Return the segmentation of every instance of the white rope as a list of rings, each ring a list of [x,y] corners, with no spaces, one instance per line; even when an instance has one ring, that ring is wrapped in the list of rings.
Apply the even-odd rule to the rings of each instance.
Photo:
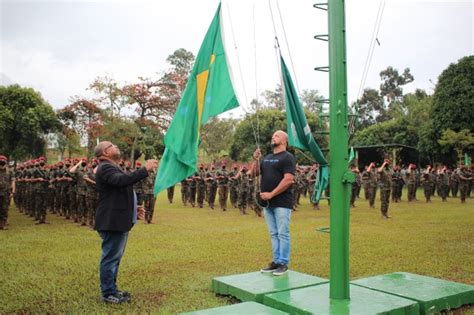
[[[257,138],[256,145],[257,143],[257,148],[260,148],[260,139],[259,134],[260,136],[259,115],[259,106],[260,108],[258,93],[258,81],[257,60],[257,48],[256,33],[255,4],[253,4],[253,24],[254,46],[254,60],[255,82],[255,92],[256,110],[257,132]]]
[[[242,88],[243,86],[244,95],[246,106],[244,106],[241,103],[244,113],[250,116],[252,114],[245,108],[249,105],[246,91],[246,87],[244,82],[242,69],[236,41],[235,36],[232,20],[228,3],[226,0],[227,11],[229,19],[231,30],[232,37],[238,65],[241,80]],[[250,120],[251,125],[254,138],[255,142],[258,148],[259,142],[259,137],[252,121]]]

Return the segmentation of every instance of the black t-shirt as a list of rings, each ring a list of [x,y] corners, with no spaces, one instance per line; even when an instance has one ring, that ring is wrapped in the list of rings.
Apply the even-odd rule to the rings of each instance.
[[[277,187],[283,178],[285,173],[295,174],[296,168],[296,163],[294,157],[290,152],[285,151],[274,154],[267,154],[260,163],[261,179],[261,192],[270,192]],[[293,208],[293,197],[292,190],[289,188],[269,201],[269,207],[276,207]]]

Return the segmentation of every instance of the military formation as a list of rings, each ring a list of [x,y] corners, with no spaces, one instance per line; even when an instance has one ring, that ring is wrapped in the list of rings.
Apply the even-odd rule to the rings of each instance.
[[[8,221],[8,209],[12,199],[20,212],[33,218],[37,224],[47,224],[47,213],[63,217],[80,225],[92,227],[94,223],[96,206],[98,201],[98,194],[95,183],[95,170],[98,164],[96,159],[89,161],[85,158],[65,159],[54,164],[47,164],[44,157],[17,164],[15,169],[8,168],[8,161],[5,156],[0,156],[0,218],[0,229],[5,229]],[[152,223],[155,200],[153,192],[156,172],[149,172],[149,176],[137,185],[136,190],[138,207],[145,207],[145,223]],[[132,163],[122,160],[119,164],[125,173],[132,172]],[[138,161],[135,168],[142,167]]]
[[[93,226],[98,196],[95,186],[95,169],[98,163],[96,159],[89,161],[84,158],[65,159],[54,164],[47,164],[43,157],[17,164],[15,169],[10,168],[6,157],[0,155],[0,229],[5,229],[8,223],[8,209],[12,198],[20,212],[33,218],[37,224],[45,224],[47,213],[59,216],[83,226]],[[351,206],[355,207],[363,189],[363,197],[371,208],[375,208],[376,196],[380,195],[380,209],[382,218],[389,218],[388,211],[390,202],[397,203],[402,201],[402,190],[406,186],[407,202],[417,202],[417,192],[422,189],[426,202],[431,202],[431,198],[436,194],[446,203],[448,197],[459,198],[463,204],[470,195],[473,184],[472,170],[462,164],[457,169],[449,169],[445,166],[419,168],[414,164],[410,164],[406,167],[392,166],[391,161],[385,160],[383,164],[377,166],[374,162],[365,166],[363,172],[353,165],[350,170],[355,174],[350,201]],[[249,174],[247,165],[233,164],[231,168],[227,168],[227,162],[222,162],[218,166],[200,164],[196,173],[181,181],[181,200],[183,205],[200,208],[206,206],[213,210],[218,206],[222,211],[226,211],[231,207],[238,209],[243,216],[252,211],[261,218],[264,205],[258,198],[258,183]],[[297,211],[301,198],[309,198],[314,210],[319,210],[319,203],[314,197],[318,166],[314,164],[310,166],[297,166],[294,182],[292,188],[294,199],[293,211]],[[156,198],[153,193],[156,171],[134,186],[137,198],[137,205],[145,209],[145,223],[152,223]],[[133,171],[132,162],[122,160],[119,165],[126,174]],[[175,186],[167,188],[167,197],[170,203],[173,202]],[[328,186],[321,198],[329,201],[330,191]],[[136,162],[135,168],[141,168],[140,162]]]

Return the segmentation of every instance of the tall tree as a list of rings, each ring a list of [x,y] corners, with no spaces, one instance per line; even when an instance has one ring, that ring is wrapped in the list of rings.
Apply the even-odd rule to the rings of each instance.
[[[441,137],[442,132],[448,128],[457,132],[464,129],[472,130],[474,115],[474,56],[468,56],[461,59],[456,64],[450,64],[440,75],[434,92],[433,107],[431,112],[431,116],[433,120],[433,125],[438,136]]]
[[[389,105],[396,101],[400,101],[403,95],[403,86],[414,81],[414,78],[410,72],[410,68],[406,68],[400,76],[398,70],[390,66],[384,70],[380,72],[380,75],[382,82],[380,86],[380,92],[381,96],[385,97]]]
[[[87,154],[88,158],[92,158],[93,151],[96,144],[96,140],[101,132],[103,121],[103,117],[102,112],[95,103],[85,99],[76,97],[72,103],[59,111],[58,116],[65,127],[76,131],[86,143],[87,147]]]
[[[284,110],[285,108],[282,89],[281,84],[277,84],[275,90],[266,90],[261,93],[262,97],[264,98],[264,102],[266,106],[266,107],[275,108],[279,110]]]
[[[457,154],[457,162],[462,164],[463,159],[463,155],[469,148],[470,150],[474,149],[474,134],[467,129],[463,129],[458,132],[456,132],[448,128],[443,133],[441,139],[438,140],[439,144],[444,147],[453,148]]]
[[[89,85],[89,89],[94,92],[97,96],[95,102],[102,108],[110,112],[111,117],[120,116],[121,111],[126,104],[126,101],[122,89],[119,85],[117,81],[107,75],[102,77],[98,77]]]
[[[9,86],[0,86],[0,152],[11,159],[17,160],[44,155],[45,151],[45,138],[47,134],[59,128],[59,123],[51,106],[42,97],[40,93],[30,88],[22,87],[18,85],[11,85]]]
[[[303,106],[313,113],[319,113],[321,108],[322,103],[319,102],[325,99],[324,98],[317,89],[304,89],[301,94],[300,96]]]
[[[225,155],[229,154],[230,147],[235,131],[235,127],[237,123],[237,119],[227,118],[229,119],[223,118],[214,117],[209,120],[207,124],[202,127],[201,132],[201,142],[200,147],[212,161],[216,161]]]

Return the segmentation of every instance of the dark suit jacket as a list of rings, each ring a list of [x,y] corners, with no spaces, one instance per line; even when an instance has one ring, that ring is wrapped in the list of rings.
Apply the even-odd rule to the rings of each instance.
[[[100,231],[115,231],[126,232],[130,230],[133,225],[132,220],[134,209],[133,184],[148,176],[147,170],[142,168],[129,174],[124,173],[116,164],[106,160],[101,160],[96,172],[96,185],[99,195],[98,203],[96,211],[96,217],[94,229]]]

